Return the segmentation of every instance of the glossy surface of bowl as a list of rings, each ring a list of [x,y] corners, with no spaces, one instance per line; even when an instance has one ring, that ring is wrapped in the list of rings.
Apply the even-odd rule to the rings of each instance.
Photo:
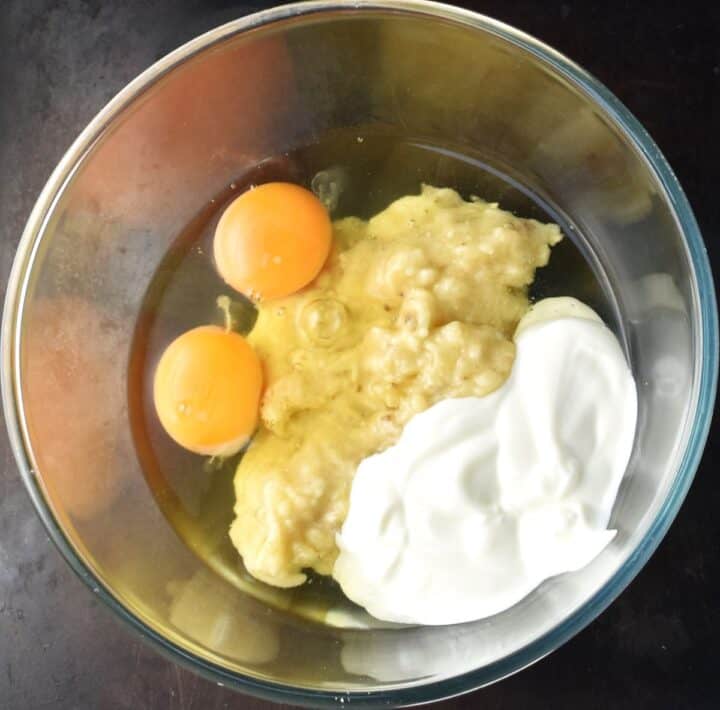
[[[700,456],[713,405],[717,360],[716,310],[707,260],[691,210],[663,158],[645,132],[607,91],[570,62],[525,35],[474,14],[442,6],[414,2],[360,3],[341,5],[310,3],[271,10],[216,29],[160,61],[121,93],[86,129],[55,171],[30,217],[9,285],[3,325],[3,391],[9,429],[22,474],[47,529],[72,566],[121,617],[171,655],[220,682],[273,699],[318,706],[344,700],[369,705],[421,702],[466,691],[510,674],[554,649],[597,615],[634,576],[660,540],[685,495]],[[595,263],[617,307],[617,318],[639,386],[640,420],[634,455],[612,519],[620,532],[611,547],[585,570],[549,581],[509,612],[476,623],[444,628],[352,630],[312,624],[240,593],[208,569],[179,540],[157,508],[140,469],[128,423],[126,398],[129,346],[140,304],[156,266],[178,233],[213,195],[259,162],[351,124],[481,154],[488,165],[511,177],[556,210]]]

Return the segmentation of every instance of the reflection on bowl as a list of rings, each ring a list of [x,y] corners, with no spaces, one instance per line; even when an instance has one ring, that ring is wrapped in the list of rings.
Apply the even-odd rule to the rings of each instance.
[[[171,596],[170,621],[178,630],[202,646],[215,648],[218,653],[230,658],[253,664],[266,664],[276,659],[279,652],[279,639],[272,626],[263,622],[262,616],[255,618],[244,602],[243,597],[230,585],[220,586],[212,572],[201,568],[189,579],[169,583],[169,591]]]
[[[110,507],[120,491],[123,466],[123,453],[116,439],[126,417],[125,394],[123,390],[124,365],[115,355],[123,344],[122,326],[101,310],[79,296],[37,299],[33,304],[24,341],[24,385],[29,399],[44,404],[33,409],[27,423],[31,437],[48,443],[38,458],[38,468],[46,475],[41,480],[53,488],[46,494],[58,501],[58,508],[71,516],[85,520],[101,515]]]

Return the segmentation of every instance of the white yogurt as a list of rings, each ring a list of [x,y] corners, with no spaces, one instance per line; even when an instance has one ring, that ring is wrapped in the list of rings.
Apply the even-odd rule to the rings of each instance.
[[[450,624],[487,617],[513,606],[546,578],[585,566],[613,539],[615,531],[606,529],[617,492],[631,453],[637,418],[637,397],[635,383],[616,338],[593,311],[574,299],[546,299],[532,309],[516,329],[517,356],[511,374],[504,386],[487,397],[444,400],[410,420],[396,445],[361,462],[353,482],[348,516],[338,537],[340,552],[333,574],[348,597],[380,619],[401,623]]]

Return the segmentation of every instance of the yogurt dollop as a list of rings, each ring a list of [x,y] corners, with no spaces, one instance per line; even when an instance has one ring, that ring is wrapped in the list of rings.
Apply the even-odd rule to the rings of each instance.
[[[573,298],[541,300],[521,321],[516,332],[516,359],[506,384],[487,397],[444,400],[409,420],[397,444],[361,462],[353,482],[348,516],[337,539],[340,551],[333,573],[346,595],[381,620],[432,625],[464,622],[497,614],[518,602],[546,578],[584,567],[611,541],[617,531],[605,529],[632,450],[637,418],[637,389],[617,339],[592,310]]]

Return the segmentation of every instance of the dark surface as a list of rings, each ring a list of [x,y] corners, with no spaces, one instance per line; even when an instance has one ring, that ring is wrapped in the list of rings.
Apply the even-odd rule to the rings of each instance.
[[[720,706],[719,642],[720,630],[720,486],[714,476],[719,446],[716,426],[694,485],[670,533],[637,579],[597,621],[550,657],[508,680],[472,695],[433,706],[439,708],[714,708]],[[7,0],[0,7],[0,277],[5,284],[17,241],[34,201],[55,163],[86,123],[128,80],[173,48],[209,28],[269,4],[190,0],[106,2]],[[158,656],[113,618],[71,572],[47,538],[21,483],[4,436],[0,444],[0,706],[9,710],[99,708],[210,710],[222,708],[270,708],[269,704],[242,697],[199,678]],[[693,205],[717,272],[720,258],[720,6],[717,2],[649,3],[495,2],[461,3],[523,29],[575,59],[607,84],[646,126],[673,166]]]

